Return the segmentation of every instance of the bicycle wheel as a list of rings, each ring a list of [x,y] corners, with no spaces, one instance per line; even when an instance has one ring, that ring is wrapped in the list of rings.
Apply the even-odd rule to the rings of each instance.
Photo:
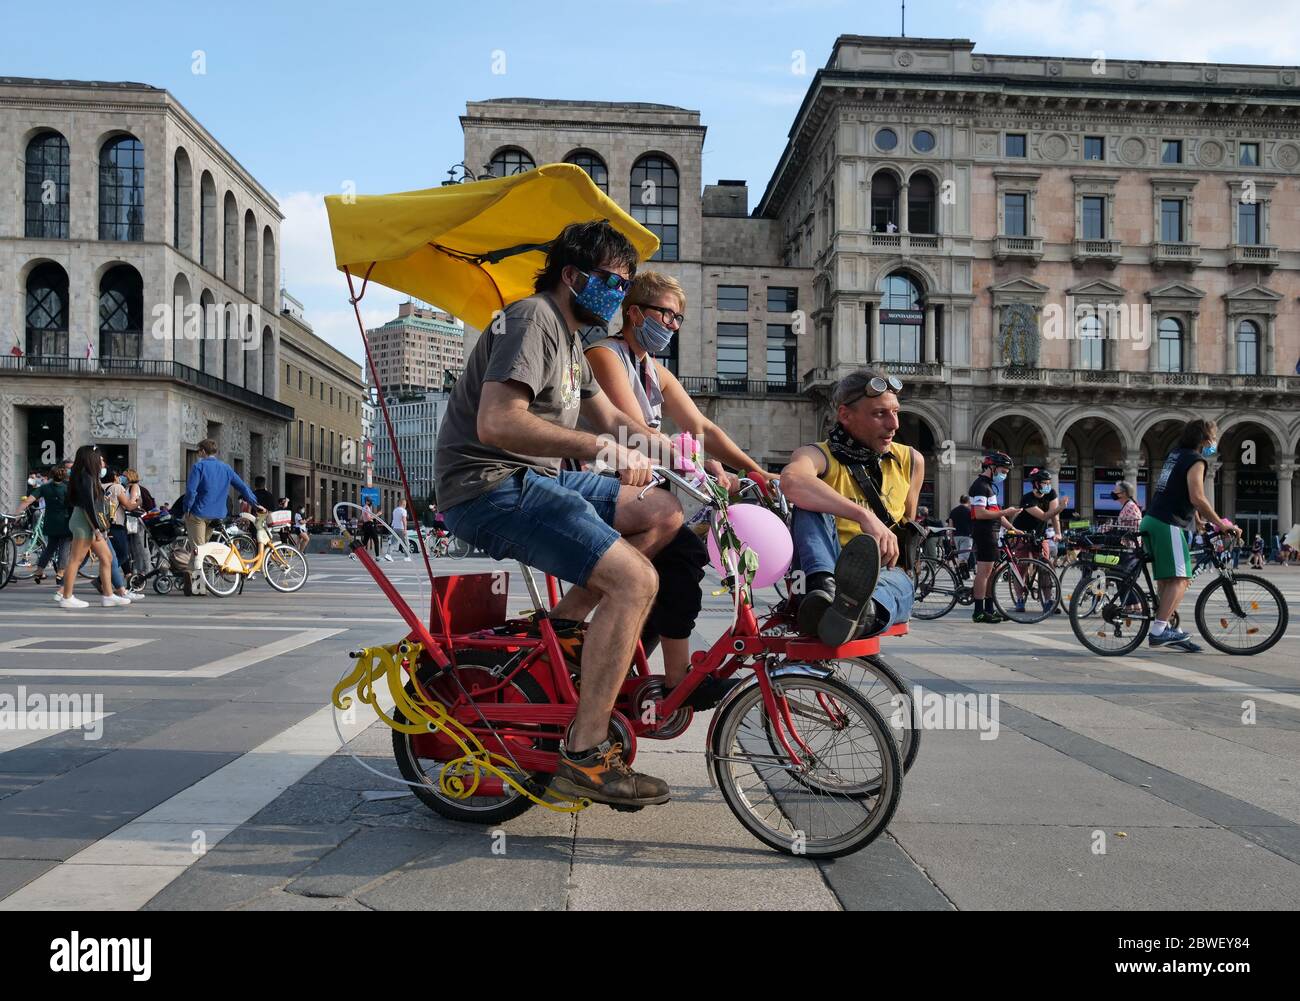
[[[263,575],[270,586],[278,591],[285,593],[292,593],[303,587],[307,580],[309,571],[307,560],[303,554],[294,548],[284,543],[276,543],[270,548],[265,557],[262,566]]]
[[[450,741],[431,734],[410,735],[393,730],[392,741],[395,760],[404,779],[417,785],[409,787],[417,798],[436,813],[453,820],[489,825],[514,819],[532,806],[533,802],[505,783],[501,784],[502,793],[458,799],[445,794],[440,785],[441,772],[446,763],[460,756],[462,752]],[[482,649],[455,651],[456,677],[465,689],[497,689],[502,683],[495,671],[512,655],[505,651]],[[521,672],[483,701],[495,704],[549,704],[541,685],[529,674]],[[527,750],[559,751],[559,741],[541,736],[512,736],[502,739],[482,738],[489,751],[505,754]],[[428,665],[418,671],[420,684],[429,695],[450,707],[460,695],[460,689],[448,675]],[[516,773],[511,776],[522,784],[544,789],[551,777],[544,773]],[[394,719],[400,723],[410,722],[394,707]],[[415,684],[408,680],[405,691],[414,698]],[[528,729],[523,725],[515,725],[515,731]]]
[[[446,555],[453,559],[462,559],[470,554],[471,548],[469,543],[457,537],[451,536],[448,541]]]
[[[1071,597],[1081,584],[1090,577],[1096,568],[1091,563],[1075,560],[1056,571],[1062,603],[1068,603]]]
[[[1019,623],[1036,623],[1050,616],[1060,599],[1060,585],[1051,567],[1039,558],[1024,558],[1004,562],[997,568],[991,582],[990,594],[997,610],[1006,618]]]
[[[1278,642],[1286,631],[1289,619],[1288,605],[1278,588],[1268,580],[1251,574],[1234,573],[1231,577],[1222,577],[1206,586],[1199,595],[1195,608],[1195,621],[1200,632],[1215,649],[1230,655],[1251,655],[1263,652]]]
[[[854,688],[857,693],[874,707],[888,724],[896,739],[904,774],[910,770],[918,754],[921,737],[920,709],[914,703],[912,692],[898,674],[879,654],[860,659],[856,658],[818,662],[834,670],[837,678]]]
[[[915,589],[912,616],[917,619],[932,620],[947,614],[956,604],[960,587],[956,576],[948,565],[929,557],[923,557],[918,563],[915,578]]]
[[[36,565],[43,547],[43,539],[25,530],[12,533],[11,540],[15,550],[15,560],[12,572],[12,578],[19,580],[26,580],[32,578],[36,572]]]
[[[753,680],[720,711],[714,722],[707,760],[714,781],[735,816],[758,840],[783,853],[818,858],[832,858],[854,852],[871,843],[886,828],[895,811],[901,791],[902,768],[895,739],[879,713],[851,687],[838,679],[799,676],[772,678],[773,693],[788,707],[802,745],[792,740],[799,756],[798,764],[784,748],[773,754],[768,741],[769,720],[759,684]],[[873,785],[876,791],[865,795],[856,791]]]
[[[0,540],[0,588],[6,586],[12,577],[16,556],[16,548],[10,535],[4,535]]]
[[[1072,629],[1081,643],[1094,653],[1105,656],[1123,655],[1131,652],[1138,647],[1147,634],[1151,619],[1150,597],[1141,587],[1128,584],[1124,576],[1117,574],[1096,574],[1071,595],[1069,615]],[[1088,603],[1095,609],[1090,616],[1084,617],[1079,612]]]
[[[205,555],[200,566],[200,572],[206,589],[211,593],[221,597],[225,597],[235,593],[239,585],[239,573],[224,569],[221,563],[214,557],[210,555]]]

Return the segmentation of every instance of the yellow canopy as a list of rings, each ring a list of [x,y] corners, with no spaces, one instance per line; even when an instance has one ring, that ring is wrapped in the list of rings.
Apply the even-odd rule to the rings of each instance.
[[[436,305],[479,329],[486,329],[495,310],[532,293],[534,277],[545,261],[545,246],[569,223],[606,219],[630,240],[643,261],[658,249],[658,239],[601,191],[579,165],[554,163],[517,175],[389,195],[325,197],[338,268],[347,268],[359,280],[370,270],[370,280]]]

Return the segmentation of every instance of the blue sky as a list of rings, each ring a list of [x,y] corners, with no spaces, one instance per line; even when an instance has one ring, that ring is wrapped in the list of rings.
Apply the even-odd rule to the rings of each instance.
[[[352,180],[361,194],[435,186],[464,151],[458,118],[468,100],[510,96],[656,101],[698,109],[707,128],[704,179],[746,178],[755,201],[769,177],[813,71],[825,63],[837,34],[898,34],[899,4],[856,0],[595,0],[591,2],[379,2],[368,5],[274,0],[201,4],[64,1],[8,6],[0,49],[0,75],[138,81],[169,89],[279,200],[286,217],[281,241],[288,287],[304,301],[315,329],[357,358],[361,354],[340,276],[333,271],[321,198]],[[1272,3],[1260,13],[1236,14],[1213,0],[909,0],[907,35],[970,38],[985,52],[1152,58],[1200,61],[1295,63],[1300,49],[1300,0]],[[367,323],[388,319],[398,298],[378,290],[365,312]],[[791,73],[793,50],[807,52],[808,77]],[[206,74],[191,72],[194,51],[204,52]],[[506,73],[493,74],[493,54],[504,52]]]

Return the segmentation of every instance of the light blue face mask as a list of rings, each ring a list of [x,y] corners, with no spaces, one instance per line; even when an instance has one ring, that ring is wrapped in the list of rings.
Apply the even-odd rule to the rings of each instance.
[[[636,329],[636,336],[642,347],[652,354],[660,354],[666,350],[670,343],[674,332],[653,316],[645,313],[642,323]]]
[[[1214,456],[1217,452],[1217,442],[1202,447],[1201,452],[1202,456],[1207,459]]]
[[[999,473],[1001,472],[993,474],[993,481],[996,483],[1001,483],[1005,481],[1007,477],[1007,473]]]

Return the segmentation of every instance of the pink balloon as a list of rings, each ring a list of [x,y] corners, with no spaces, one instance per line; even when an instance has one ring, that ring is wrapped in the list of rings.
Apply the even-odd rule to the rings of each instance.
[[[782,579],[792,562],[793,542],[789,530],[780,517],[763,507],[752,504],[738,504],[728,507],[728,516],[738,539],[757,553],[759,562],[753,585],[756,589],[767,587]],[[712,531],[707,538],[707,548],[711,563],[720,574],[726,575]]]

